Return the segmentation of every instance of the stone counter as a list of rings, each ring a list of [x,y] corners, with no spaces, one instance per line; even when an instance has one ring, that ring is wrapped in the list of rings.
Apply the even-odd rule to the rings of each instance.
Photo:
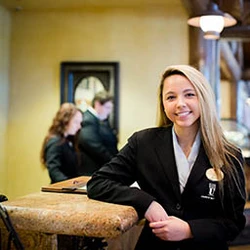
[[[138,218],[134,209],[128,206],[124,206],[101,202],[89,199],[86,195],[81,194],[41,192],[24,196],[11,201],[1,202],[2,206],[6,208],[13,224],[17,231],[26,250],[66,250],[81,249],[78,244],[85,236],[102,238],[106,238],[109,250],[133,250],[142,228],[143,224],[138,223]],[[241,245],[249,242],[250,204],[248,201],[245,211],[247,219],[246,229],[241,234],[231,245]],[[0,219],[0,249],[7,249],[7,240],[8,236],[4,225]]]
[[[92,200],[85,195],[81,194],[60,193],[44,192],[30,194],[16,199],[15,200],[2,202],[2,206],[6,208],[14,226],[18,232],[30,232],[39,233],[39,237],[48,235],[88,236],[91,237],[117,238],[132,228],[137,224],[138,220],[137,214],[132,207],[113,204]],[[3,223],[0,220],[0,229],[4,227]],[[50,243],[55,246],[55,239],[53,238],[54,243]],[[42,247],[36,249],[46,249]],[[48,249],[58,249],[56,248],[47,248]]]

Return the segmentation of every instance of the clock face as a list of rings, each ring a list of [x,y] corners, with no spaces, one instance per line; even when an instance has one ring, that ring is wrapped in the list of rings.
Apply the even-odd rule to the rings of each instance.
[[[89,107],[87,106],[91,106],[92,99],[94,98],[95,93],[105,90],[104,86],[100,80],[96,77],[92,76],[87,76],[89,77],[84,77],[79,83],[76,88],[74,94],[74,101],[79,109],[80,109],[84,112]]]

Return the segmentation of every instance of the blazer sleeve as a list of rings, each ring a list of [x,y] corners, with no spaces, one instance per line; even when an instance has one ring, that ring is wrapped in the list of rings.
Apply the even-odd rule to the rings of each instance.
[[[106,164],[100,169],[93,174],[91,179],[87,182],[87,193],[89,198],[95,199],[103,201],[117,204],[133,206],[137,212],[140,219],[143,218],[146,211],[148,207],[155,198],[149,194],[137,187],[131,186],[136,180],[136,150],[137,146],[136,137],[136,132],[128,141],[128,142],[111,161]]]

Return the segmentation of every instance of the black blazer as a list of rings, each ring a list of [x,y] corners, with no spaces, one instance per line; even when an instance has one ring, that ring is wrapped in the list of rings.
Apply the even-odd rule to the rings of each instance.
[[[77,153],[74,147],[73,146],[73,141],[67,138],[66,137],[63,141],[61,137],[58,136],[50,138],[45,147],[45,156],[46,160],[45,164],[48,170],[51,181],[51,183],[53,183],[65,180],[79,176],[78,175],[77,168],[78,170],[79,161]]]
[[[108,120],[101,121],[88,110],[84,112],[83,117],[82,127],[79,133],[78,138],[78,146],[81,153],[81,166],[79,171],[81,175],[92,175],[94,171],[98,170],[99,168],[107,162],[118,152],[117,145],[117,139],[116,135],[110,125]]]
[[[238,163],[234,161],[238,174],[239,178],[238,182],[234,181],[233,191],[229,191],[227,175],[224,179],[224,187],[225,189],[223,201],[219,196],[218,182],[212,181],[207,178],[205,174],[206,170],[211,167],[209,161],[202,144],[183,193],[180,192],[179,182],[173,147],[172,134],[172,127],[166,128],[156,128],[148,129],[135,133],[121,151],[108,163],[93,175],[91,180],[87,184],[89,198],[115,203],[133,206],[136,210],[140,219],[144,217],[145,212],[152,201],[155,200],[161,204],[168,214],[178,217],[188,222],[194,238],[178,242],[163,241],[155,237],[146,223],[137,245],[137,249],[166,249],[219,250],[228,249],[227,242],[234,239],[244,227],[245,223],[244,209],[246,193],[245,192],[245,181],[242,167]],[[128,187],[135,181],[137,181],[141,189]],[[211,184],[216,186],[215,192],[211,194],[210,189]],[[243,161],[242,156],[239,156],[240,161]]]

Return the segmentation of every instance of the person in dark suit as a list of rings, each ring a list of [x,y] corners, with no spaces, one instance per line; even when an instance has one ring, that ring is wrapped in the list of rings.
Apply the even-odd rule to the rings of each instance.
[[[80,171],[82,175],[90,176],[103,165],[107,162],[118,152],[117,143],[118,142],[116,134],[112,128],[109,121],[109,116],[113,109],[113,97],[109,93],[105,91],[101,91],[96,93],[92,101],[92,106],[87,109],[83,114],[83,120],[82,127],[79,134],[78,139],[78,146],[81,153],[81,169]]]
[[[75,145],[75,136],[81,127],[82,117],[82,112],[72,103],[63,103],[53,119],[52,124],[49,129],[45,137],[42,145],[41,154],[41,162],[47,167],[50,178],[52,183],[58,182],[79,176],[78,170],[79,166],[79,157],[76,150]]]
[[[190,249],[195,250],[228,250],[228,242],[232,241],[241,231],[245,225],[244,206],[246,201],[245,180],[243,169],[243,158],[240,150],[226,140],[217,116],[213,91],[202,73],[193,67],[186,65],[174,65],[168,67],[162,76],[158,94],[158,126],[154,128],[149,128],[135,133],[129,138],[127,143],[114,158],[95,173],[87,183],[88,198],[119,204],[133,206],[137,212],[139,219],[145,219],[144,227],[136,245],[135,249],[180,250]],[[138,187],[131,185],[134,181],[138,183]]]

